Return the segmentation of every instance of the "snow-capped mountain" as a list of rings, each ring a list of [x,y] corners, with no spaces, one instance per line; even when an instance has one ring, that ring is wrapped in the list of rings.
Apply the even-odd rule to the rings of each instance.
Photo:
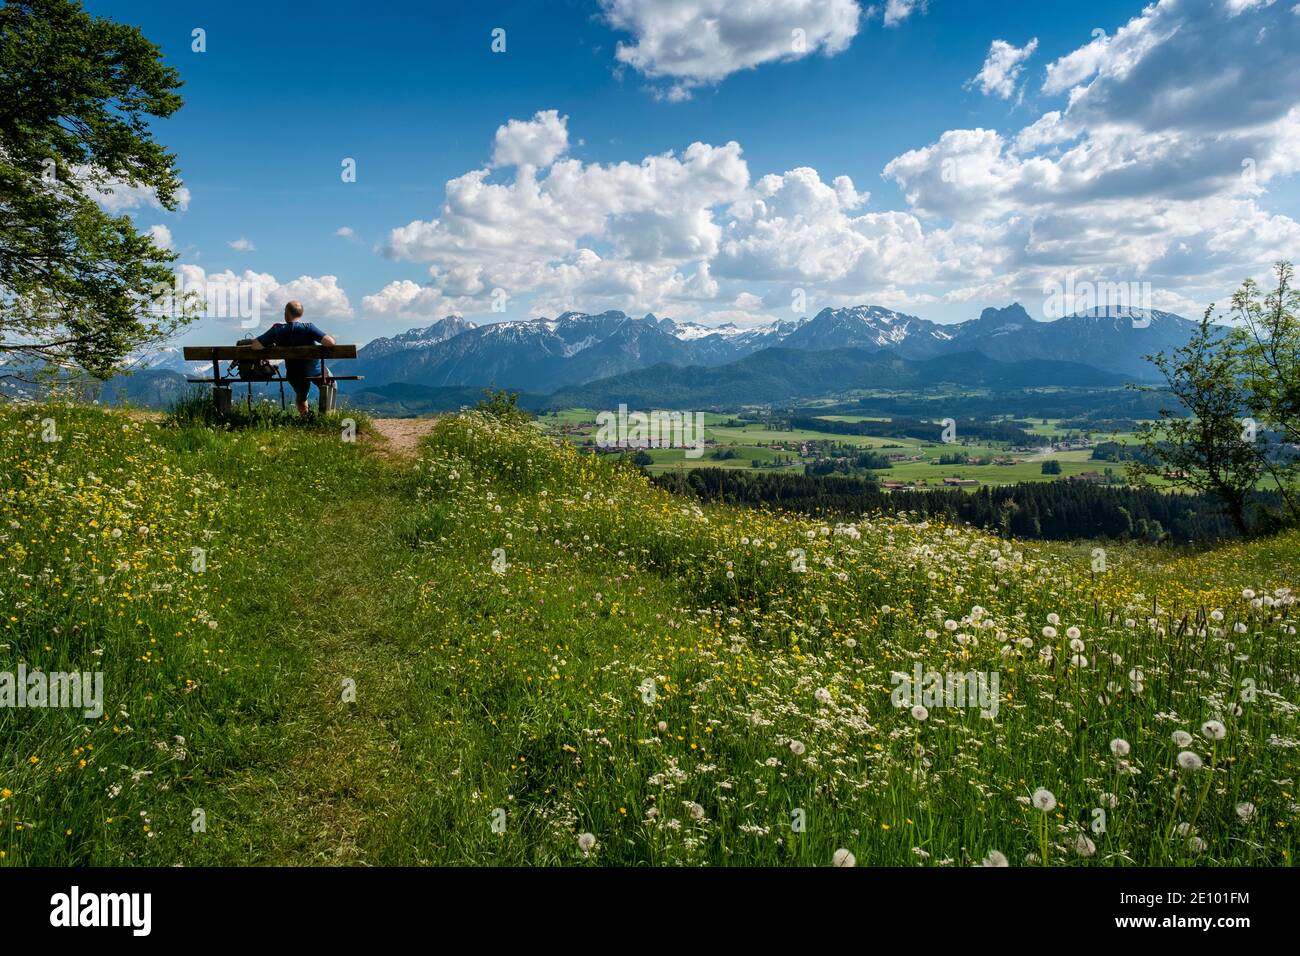
[[[728,326],[715,328],[648,315],[635,319],[618,310],[596,314],[566,312],[557,317],[509,321],[473,327],[433,345],[393,349],[388,338],[365,346],[359,353],[360,372],[370,381],[402,381],[434,386],[490,384],[543,392],[661,363],[676,365],[720,365],[782,340],[799,324],[784,321],[754,330]]]
[[[775,348],[813,353],[849,349],[872,353],[887,353],[918,362],[942,359],[969,365],[985,358],[1004,363],[1020,363],[1017,375],[1042,377],[1044,386],[1084,365],[1130,381],[1155,381],[1157,372],[1144,356],[1174,349],[1188,342],[1197,324],[1171,313],[1138,309],[1096,309],[1052,321],[1034,320],[1018,302],[1002,308],[989,308],[967,322],[941,324],[879,306],[865,305],[823,310],[811,319],[783,320],[757,327],[709,326],[647,314],[637,319],[617,310],[595,314],[568,311],[558,316],[476,325],[456,315],[366,344],[348,369],[366,377],[348,389],[400,384],[430,387],[501,387],[541,394],[660,366],[716,369]],[[183,385],[182,375],[209,373],[207,363],[186,363],[179,347],[168,347],[134,357],[135,381],[126,383],[139,391],[166,377],[168,387]]]
[[[359,352],[359,371],[371,383],[405,382],[430,386],[500,386],[542,393],[660,364],[716,367],[771,347],[816,351],[847,348],[891,352],[905,358],[921,360],[967,352],[1006,362],[1039,360],[1078,363],[1141,380],[1152,380],[1155,372],[1144,356],[1178,347],[1188,340],[1195,324],[1171,313],[1132,309],[1093,310],[1050,322],[1034,320],[1017,302],[1006,307],[985,309],[977,319],[946,325],[879,306],[865,305],[823,310],[813,317],[746,329],[731,324],[714,327],[647,314],[637,319],[617,310],[595,314],[568,311],[556,317],[518,320],[475,326],[456,317],[368,344]]]
[[[131,370],[168,370],[186,373],[190,371],[190,366],[197,363],[188,363],[184,360],[181,346],[169,346],[139,354],[129,361],[128,366]]]
[[[824,309],[788,336],[783,343],[786,347],[813,350],[850,347],[872,350],[889,349],[909,358],[925,358],[942,353],[954,335],[949,328],[920,318],[877,306],[860,305],[841,309]]]
[[[429,347],[476,327],[475,323],[469,322],[458,316],[453,315],[437,321],[427,327],[410,329],[395,336],[375,338],[365,346],[372,356],[376,357],[405,349]]]

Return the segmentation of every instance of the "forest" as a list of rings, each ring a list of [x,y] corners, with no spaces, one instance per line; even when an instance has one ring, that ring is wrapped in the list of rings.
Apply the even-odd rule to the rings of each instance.
[[[1062,541],[1089,538],[1190,544],[1234,538],[1240,536],[1221,501],[1211,495],[1165,492],[1150,488],[1099,486],[1085,482],[1053,481],[980,488],[972,493],[958,489],[884,490],[875,481],[853,476],[777,473],[705,468],[658,475],[652,481],[661,487],[705,501],[754,506],[768,505],[808,515],[853,518],[866,514],[914,514],[924,518],[966,523],[1001,534],[1021,538]],[[1275,493],[1257,491],[1255,504],[1267,508],[1277,505]]]
[[[789,419],[789,428],[848,435],[864,435],[893,438],[909,438],[926,441],[935,441],[940,438],[944,426],[933,421],[911,417],[897,416],[888,421],[839,421],[827,418],[794,414]],[[988,421],[972,418],[953,419],[955,436],[961,439],[975,439],[991,442],[1006,442],[1016,445],[1030,445],[1042,443],[1025,430],[1022,422]]]

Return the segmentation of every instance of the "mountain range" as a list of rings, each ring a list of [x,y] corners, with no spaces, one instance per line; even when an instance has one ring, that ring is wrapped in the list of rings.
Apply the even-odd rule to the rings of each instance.
[[[440,406],[488,386],[524,392],[534,401],[590,403],[599,395],[615,398],[624,387],[646,404],[667,404],[669,394],[697,403],[767,402],[855,388],[886,387],[920,388],[941,382],[982,388],[1018,388],[1061,385],[1099,386],[1160,380],[1144,356],[1181,347],[1189,340],[1197,324],[1168,312],[1132,309],[1096,310],[1038,322],[1017,303],[1001,308],[985,308],[977,319],[946,325],[879,306],[865,305],[822,310],[814,316],[749,328],[726,325],[711,327],[648,314],[636,319],[616,310],[595,314],[567,312],[555,317],[475,324],[456,315],[367,343],[347,369],[365,378],[342,386],[360,401],[393,408]],[[131,382],[128,393],[175,391],[162,372],[189,372],[177,349],[167,349],[138,364],[150,380]]]
[[[685,408],[792,403],[855,390],[885,390],[910,391],[951,387],[1005,391],[1039,386],[1048,381],[1060,387],[1105,388],[1124,384],[1125,377],[1083,364],[1045,360],[998,361],[970,351],[911,360],[881,349],[840,348],[815,351],[773,346],[725,365],[676,367],[663,364],[555,391],[546,402],[549,408],[612,408],[623,402],[633,408]]]
[[[976,320],[945,325],[874,305],[823,310],[811,319],[781,321],[755,328],[709,327],[648,315],[638,319],[617,311],[594,314],[567,312],[555,318],[510,321],[474,326],[454,316],[391,338],[378,338],[359,350],[357,371],[372,383],[401,382],[435,387],[486,385],[546,393],[660,365],[709,368],[726,365],[768,348],[814,352],[849,349],[919,361],[969,352],[1001,362],[1062,362],[1086,366],[1133,381],[1154,381],[1156,372],[1143,356],[1185,345],[1196,324],[1168,312],[1127,309],[1081,313],[1051,322],[1036,321],[1017,303],[1001,309],[986,308]],[[1040,385],[1054,384],[1048,373]]]

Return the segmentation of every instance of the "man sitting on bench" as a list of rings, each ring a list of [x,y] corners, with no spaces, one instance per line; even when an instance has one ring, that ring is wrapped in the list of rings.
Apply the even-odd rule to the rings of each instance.
[[[284,307],[284,323],[277,323],[252,341],[252,348],[313,345],[318,344],[329,346],[335,345],[334,337],[325,333],[312,323],[299,321],[304,313],[304,307],[296,300],[291,300]],[[294,390],[296,407],[301,418],[309,415],[307,400],[310,392],[311,379],[315,377],[318,391],[323,391],[323,383],[320,377],[324,372],[318,359],[303,360],[291,359],[285,361],[285,377]]]

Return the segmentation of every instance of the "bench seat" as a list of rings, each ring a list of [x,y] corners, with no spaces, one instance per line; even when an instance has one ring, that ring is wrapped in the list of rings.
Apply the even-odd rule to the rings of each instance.
[[[252,378],[235,375],[222,375],[220,362],[245,362],[257,360],[283,360],[324,361],[336,359],[356,359],[357,349],[355,344],[337,345],[274,346],[256,348],[250,345],[220,346],[184,346],[182,351],[185,361],[212,362],[212,375],[205,377],[186,378],[187,383],[212,385],[214,402],[219,412],[229,410],[232,385],[243,383],[249,385],[248,400],[250,410],[252,405],[252,384],[279,382],[282,407],[284,403],[283,383],[287,381],[282,368],[276,368],[273,375]],[[320,391],[320,409],[323,413],[333,410],[337,390],[334,383],[342,380],[357,381],[364,377],[355,375],[334,375],[323,365],[324,374],[307,376],[308,381],[316,382]]]
[[[183,346],[183,356],[186,361],[231,361],[253,359],[297,359],[301,360],[322,359],[356,359],[357,349],[355,344],[337,345],[330,346],[319,345],[301,346],[275,346],[259,348],[248,346]]]
[[[186,383],[208,384],[266,383],[271,382],[288,381],[281,375],[271,377],[251,378],[232,377],[219,379],[207,378],[187,378]],[[364,379],[364,376],[352,375],[337,375],[331,374],[327,376],[307,376],[307,381],[318,382],[324,380],[332,381],[347,380],[355,381]]]

